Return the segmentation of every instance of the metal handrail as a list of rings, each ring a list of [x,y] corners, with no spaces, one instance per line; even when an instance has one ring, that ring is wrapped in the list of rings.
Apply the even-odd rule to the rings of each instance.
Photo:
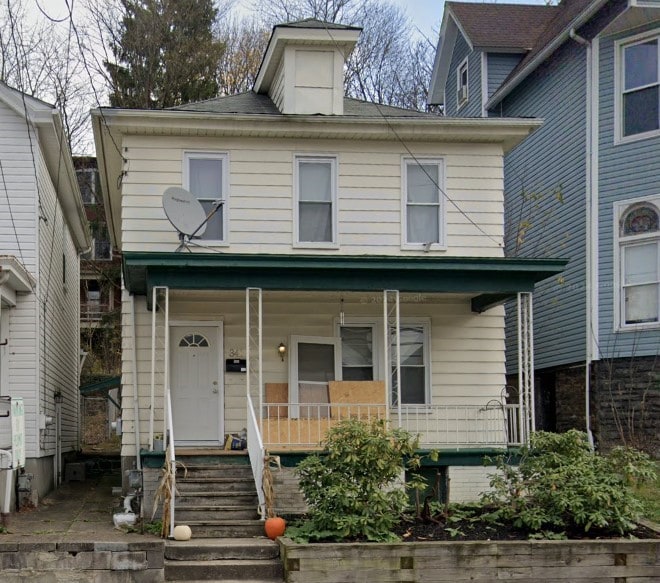
[[[167,397],[167,417],[168,439],[166,451],[170,465],[170,472],[171,476],[170,485],[170,531],[169,535],[172,539],[174,535],[175,519],[175,505],[176,483],[176,459],[174,441],[174,434],[172,414],[171,392],[168,386]]]
[[[247,440],[248,452],[258,497],[259,509],[262,519],[266,519],[265,496],[263,489],[263,477],[265,450],[251,396],[247,394]]]

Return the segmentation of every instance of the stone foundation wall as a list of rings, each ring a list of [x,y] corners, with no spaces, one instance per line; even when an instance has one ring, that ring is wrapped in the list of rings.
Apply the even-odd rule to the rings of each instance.
[[[555,374],[555,386],[556,404],[555,408],[556,422],[556,431],[563,432],[573,429],[585,431],[586,427],[585,414],[585,385],[586,375],[584,366],[558,369]]]
[[[160,583],[164,581],[164,541],[122,542],[10,542],[4,543],[0,541],[0,580],[4,583],[57,583],[61,582],[90,583]]]
[[[660,359],[652,356],[609,359],[593,363],[592,379],[593,429],[598,446],[605,451],[615,445],[630,445],[644,450],[657,457],[660,455]]]

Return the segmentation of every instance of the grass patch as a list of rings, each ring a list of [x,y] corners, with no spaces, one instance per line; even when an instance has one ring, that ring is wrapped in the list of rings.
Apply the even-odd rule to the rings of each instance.
[[[660,462],[656,462],[656,470],[657,476],[655,481],[644,484],[636,488],[635,491],[636,496],[641,500],[644,505],[644,518],[654,522],[660,524]]]

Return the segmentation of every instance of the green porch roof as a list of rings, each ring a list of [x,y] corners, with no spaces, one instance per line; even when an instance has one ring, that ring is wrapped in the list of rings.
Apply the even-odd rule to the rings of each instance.
[[[474,293],[473,306],[474,311],[482,311],[520,292],[531,292],[537,282],[562,272],[568,261],[564,259],[546,259],[413,256],[279,255],[260,254],[123,252],[124,285],[130,293],[150,296],[154,286],[166,286],[172,289],[205,290],[233,290],[257,287],[267,290],[325,291],[376,291],[393,288],[402,292],[449,293]]]

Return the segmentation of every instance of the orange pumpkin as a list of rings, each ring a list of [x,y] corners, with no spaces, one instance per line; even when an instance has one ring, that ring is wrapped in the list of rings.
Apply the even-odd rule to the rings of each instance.
[[[286,522],[283,518],[279,517],[271,517],[266,519],[264,527],[266,536],[272,540],[274,540],[278,537],[283,535],[285,531],[286,527]]]

